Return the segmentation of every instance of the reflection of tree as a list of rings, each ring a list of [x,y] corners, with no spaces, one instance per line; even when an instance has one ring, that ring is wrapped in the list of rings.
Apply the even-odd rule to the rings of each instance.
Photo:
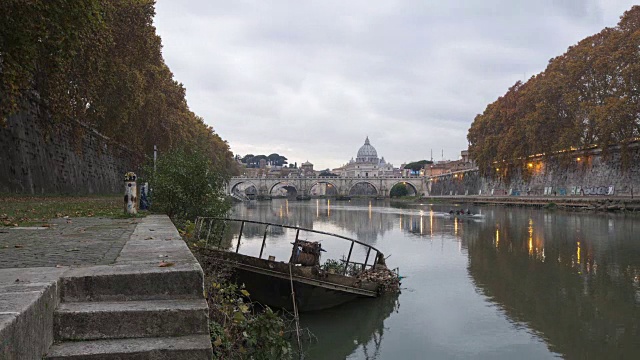
[[[607,217],[532,212],[528,218],[497,211],[480,225],[467,228],[462,240],[468,248],[469,258],[468,269],[477,287],[487,296],[501,307],[511,319],[526,323],[546,339],[551,349],[569,358],[638,358],[640,354],[640,288],[638,281],[640,274],[638,244],[619,253],[620,245],[616,240],[625,241],[623,237],[632,234],[622,229],[605,244],[599,244],[594,240],[607,237],[612,232]]]
[[[399,306],[397,300],[399,295],[391,296],[387,295],[376,299],[364,299],[360,301],[347,303],[338,307],[314,313],[306,313],[301,316],[301,325],[310,329],[317,337],[317,343],[310,344],[306,350],[305,359],[343,359],[357,352],[358,347],[362,347],[363,354],[368,359],[378,359],[380,348],[384,335],[384,320],[390,316]]]

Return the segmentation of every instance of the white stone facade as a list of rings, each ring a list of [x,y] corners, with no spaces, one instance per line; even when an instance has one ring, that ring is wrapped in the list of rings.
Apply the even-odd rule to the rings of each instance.
[[[369,139],[367,137],[363,146],[359,149],[355,161],[353,158],[341,168],[340,176],[345,177],[369,177],[392,176],[394,175],[393,165],[385,161],[384,157],[378,158],[376,149],[371,145]]]

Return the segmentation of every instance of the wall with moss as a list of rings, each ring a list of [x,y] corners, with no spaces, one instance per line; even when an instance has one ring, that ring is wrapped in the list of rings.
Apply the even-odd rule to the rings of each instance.
[[[0,193],[49,194],[110,194],[123,192],[123,175],[128,171],[137,171],[144,158],[143,154],[136,154],[94,131],[79,124],[74,126],[58,125],[46,131],[36,122],[36,113],[25,113],[8,118],[6,127],[0,127]]]

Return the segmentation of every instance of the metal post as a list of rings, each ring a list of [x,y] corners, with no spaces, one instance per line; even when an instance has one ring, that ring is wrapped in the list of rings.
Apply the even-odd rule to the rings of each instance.
[[[211,229],[214,219],[210,219],[208,230],[207,234],[206,239],[205,247],[208,247],[208,243],[211,230]]]
[[[269,225],[266,225],[265,227],[263,239],[259,256],[260,259],[262,256],[265,245],[267,234],[267,232]]]
[[[201,234],[202,230],[203,218],[199,216],[196,219],[195,226],[197,230],[197,238],[200,239]]]
[[[236,249],[236,253],[238,253],[240,245],[240,243],[242,235],[243,229],[245,223],[246,222],[242,221],[239,235]]]
[[[154,164],[154,175],[156,171],[157,152],[157,145],[154,145],[154,158],[153,156]]]
[[[363,267],[363,271],[366,270],[366,267],[370,253],[371,249],[370,246],[367,251],[366,257],[365,260]]]
[[[354,243],[352,240],[349,252],[346,263],[345,264],[345,268],[343,274],[344,275],[346,275],[347,270],[350,259],[354,245]]]
[[[219,242],[218,247],[220,247],[223,239],[224,233],[226,229],[226,221],[223,220],[223,224],[221,232],[219,238]]]
[[[290,264],[291,263],[297,260],[297,245],[299,237],[300,229],[297,229],[295,239],[293,244],[292,253],[290,260]]]

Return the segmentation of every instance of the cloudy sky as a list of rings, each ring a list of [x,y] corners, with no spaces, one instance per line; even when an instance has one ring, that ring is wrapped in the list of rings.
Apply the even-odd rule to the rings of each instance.
[[[163,54],[176,79],[186,86],[189,106],[228,141],[234,154],[268,154],[276,152],[289,158],[290,162],[312,161],[317,169],[338,167],[354,156],[367,135],[380,156],[397,166],[405,162],[432,158],[458,159],[461,150],[467,147],[466,135],[473,118],[517,81],[544,70],[549,59],[566,51],[567,47],[607,26],[615,26],[621,15],[633,5],[633,0],[363,0],[281,1],[157,0],[155,24],[164,44]]]

